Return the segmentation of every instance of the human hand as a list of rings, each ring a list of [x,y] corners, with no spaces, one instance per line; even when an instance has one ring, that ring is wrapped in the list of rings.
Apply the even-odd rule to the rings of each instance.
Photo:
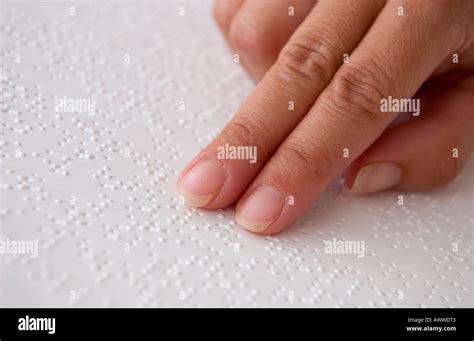
[[[427,189],[442,185],[454,178],[473,149],[474,137],[474,2],[470,0],[334,0],[304,1],[218,0],[215,5],[215,17],[232,50],[237,53],[241,62],[259,83],[218,137],[196,156],[183,171],[178,180],[178,189],[188,205],[210,209],[226,207],[237,200],[236,219],[241,226],[255,233],[267,235],[276,233],[291,225],[314,201],[331,181],[345,171],[346,184],[357,195],[386,189],[409,190]],[[236,160],[228,152],[233,147],[247,152],[247,159]],[[254,146],[258,152],[258,158],[247,160]],[[398,124],[391,124],[397,116],[409,118]]]

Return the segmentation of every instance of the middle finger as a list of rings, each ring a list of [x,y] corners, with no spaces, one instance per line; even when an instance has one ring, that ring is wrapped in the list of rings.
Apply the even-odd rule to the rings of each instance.
[[[234,117],[227,125],[217,138],[195,157],[182,172],[178,180],[178,190],[188,205],[213,209],[225,207],[233,203],[242,193],[273,153],[309,110],[322,90],[326,87],[343,61],[343,55],[352,51],[362,38],[383,6],[384,1],[372,0],[320,0],[283,49],[278,60],[241,106]],[[247,147],[247,151],[254,148],[259,152],[255,163],[234,158],[240,156],[235,153],[236,147]],[[351,18],[357,25],[346,19]],[[234,154],[226,152],[234,150]]]

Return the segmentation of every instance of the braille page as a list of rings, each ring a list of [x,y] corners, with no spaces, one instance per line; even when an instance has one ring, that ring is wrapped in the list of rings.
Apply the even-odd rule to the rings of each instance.
[[[474,165],[471,160],[457,179],[444,188],[428,192],[390,192],[354,198],[337,180],[293,228],[275,236],[265,237],[249,234],[235,224],[233,208],[215,211],[192,209],[182,205],[175,190],[176,177],[189,160],[218,133],[255,85],[234,60],[212,19],[210,2],[135,2],[113,3],[2,2],[0,16],[2,70],[1,115],[1,235],[2,241],[0,306],[9,307],[270,307],[472,307],[472,272],[474,209]],[[350,240],[351,252],[338,252]]]

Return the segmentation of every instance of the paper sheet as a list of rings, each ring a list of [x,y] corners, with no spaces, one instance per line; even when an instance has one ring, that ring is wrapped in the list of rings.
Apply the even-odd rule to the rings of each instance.
[[[398,205],[399,193],[392,192],[353,198],[337,181],[292,229],[273,237],[256,237],[235,225],[232,208],[213,212],[191,209],[179,204],[175,190],[176,177],[189,160],[217,134],[254,86],[240,66],[235,64],[211,17],[210,2],[34,3],[3,2],[1,11],[2,111],[0,156],[2,180],[1,197],[1,232],[4,247],[8,241],[10,251],[0,255],[1,276],[0,305],[6,307],[209,307],[299,306],[308,307],[465,307],[473,305],[472,285],[474,166],[471,161],[456,181],[441,189],[425,193],[403,193],[403,205]],[[365,254],[328,254],[325,242],[363,241]],[[22,240],[32,247],[29,254],[15,254],[11,249]],[[37,255],[32,251],[37,240]],[[181,5],[186,11],[179,16]]]

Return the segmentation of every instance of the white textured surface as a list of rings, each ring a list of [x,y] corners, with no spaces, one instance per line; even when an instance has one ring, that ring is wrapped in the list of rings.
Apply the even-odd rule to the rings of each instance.
[[[2,96],[0,157],[2,176],[1,210],[2,234],[10,239],[39,240],[39,256],[1,255],[1,306],[376,306],[380,307],[427,306],[449,306],[464,307],[473,305],[472,270],[474,210],[474,163],[470,163],[457,180],[445,188],[428,193],[404,194],[404,205],[397,205],[398,192],[354,199],[335,184],[303,219],[289,231],[274,237],[262,238],[244,232],[233,223],[233,210],[206,212],[180,206],[174,188],[178,173],[188,160],[216,134],[253,86],[241,69],[236,66],[212,22],[209,3],[185,4],[185,16],[178,16],[178,3],[101,3],[76,5],[76,16],[69,16],[69,5],[45,3],[25,4],[3,3],[1,13]],[[54,99],[63,96],[96,99],[96,115],[54,112]],[[331,238],[365,241],[366,256],[325,254],[323,241]],[[186,110],[178,111],[179,101],[184,101]],[[125,54],[130,54],[130,64],[123,63]],[[21,63],[15,63],[16,54],[21,55]]]

